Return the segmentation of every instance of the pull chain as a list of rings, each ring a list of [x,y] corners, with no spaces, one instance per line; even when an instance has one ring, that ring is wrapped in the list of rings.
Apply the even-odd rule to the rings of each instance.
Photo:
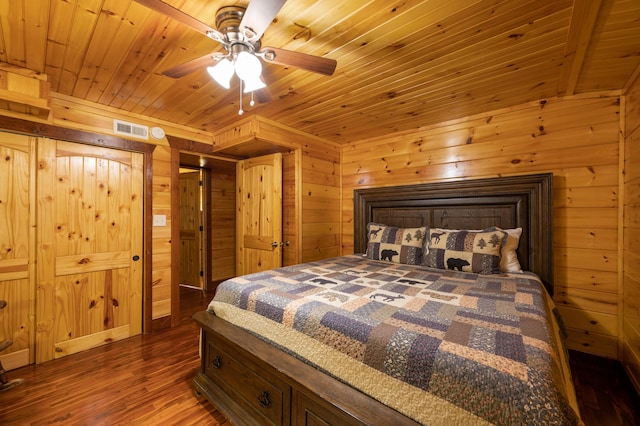
[[[238,114],[241,115],[244,113],[242,105],[243,105],[243,101],[242,96],[243,92],[242,85],[243,81],[242,79],[238,79],[240,80],[239,88],[240,86],[240,94],[239,109]]]

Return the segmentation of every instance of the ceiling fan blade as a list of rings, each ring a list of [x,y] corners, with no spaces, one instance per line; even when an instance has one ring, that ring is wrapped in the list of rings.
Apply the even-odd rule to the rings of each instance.
[[[160,0],[134,0],[138,3],[148,8],[171,18],[183,24],[216,40],[220,40],[222,36],[218,31],[197,19],[166,3]]]
[[[256,40],[260,39],[260,38],[273,20],[286,1],[287,0],[252,0],[244,13],[240,26],[241,29],[246,28],[250,30],[251,34],[250,38]]]
[[[270,47],[266,47],[260,50],[260,55],[265,61],[287,66],[291,66],[313,72],[329,76],[333,74],[337,65],[337,60],[326,58],[288,50]]]
[[[180,78],[186,75],[205,67],[212,66],[218,63],[215,54],[208,54],[192,60],[163,71],[162,74],[172,78]]]

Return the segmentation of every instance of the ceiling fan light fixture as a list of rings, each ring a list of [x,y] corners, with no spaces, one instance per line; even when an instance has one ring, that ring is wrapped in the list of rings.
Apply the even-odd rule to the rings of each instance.
[[[262,71],[262,66],[260,60],[254,55],[246,51],[242,51],[237,54],[234,65],[235,71],[239,78],[246,82],[252,80],[258,80]]]
[[[249,79],[244,79],[244,93],[249,93],[266,87],[266,84],[263,82],[259,76],[255,77],[253,77]]]
[[[234,73],[234,65],[228,59],[224,58],[219,61],[219,63],[212,67],[208,67],[207,70],[211,77],[223,87],[229,90],[231,79]]]

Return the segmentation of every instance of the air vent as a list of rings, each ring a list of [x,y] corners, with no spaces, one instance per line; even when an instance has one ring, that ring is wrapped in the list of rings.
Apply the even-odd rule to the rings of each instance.
[[[120,120],[114,120],[114,133],[122,135],[135,137],[148,140],[149,132],[149,127],[124,121]]]

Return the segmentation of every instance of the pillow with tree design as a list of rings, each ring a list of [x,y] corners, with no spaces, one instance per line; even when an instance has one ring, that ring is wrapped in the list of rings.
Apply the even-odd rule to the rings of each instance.
[[[437,228],[431,228],[427,239],[428,248],[427,253],[424,257],[424,265],[432,268],[454,270],[484,274],[495,274],[500,273],[501,250],[507,238],[507,233],[497,228],[492,228],[480,231],[452,230]]]
[[[423,258],[425,243],[425,238],[427,231],[427,227],[411,228],[399,228],[376,223],[367,224],[368,238],[367,250],[366,254],[369,259],[376,260],[380,260],[413,265],[421,265],[423,262]]]

